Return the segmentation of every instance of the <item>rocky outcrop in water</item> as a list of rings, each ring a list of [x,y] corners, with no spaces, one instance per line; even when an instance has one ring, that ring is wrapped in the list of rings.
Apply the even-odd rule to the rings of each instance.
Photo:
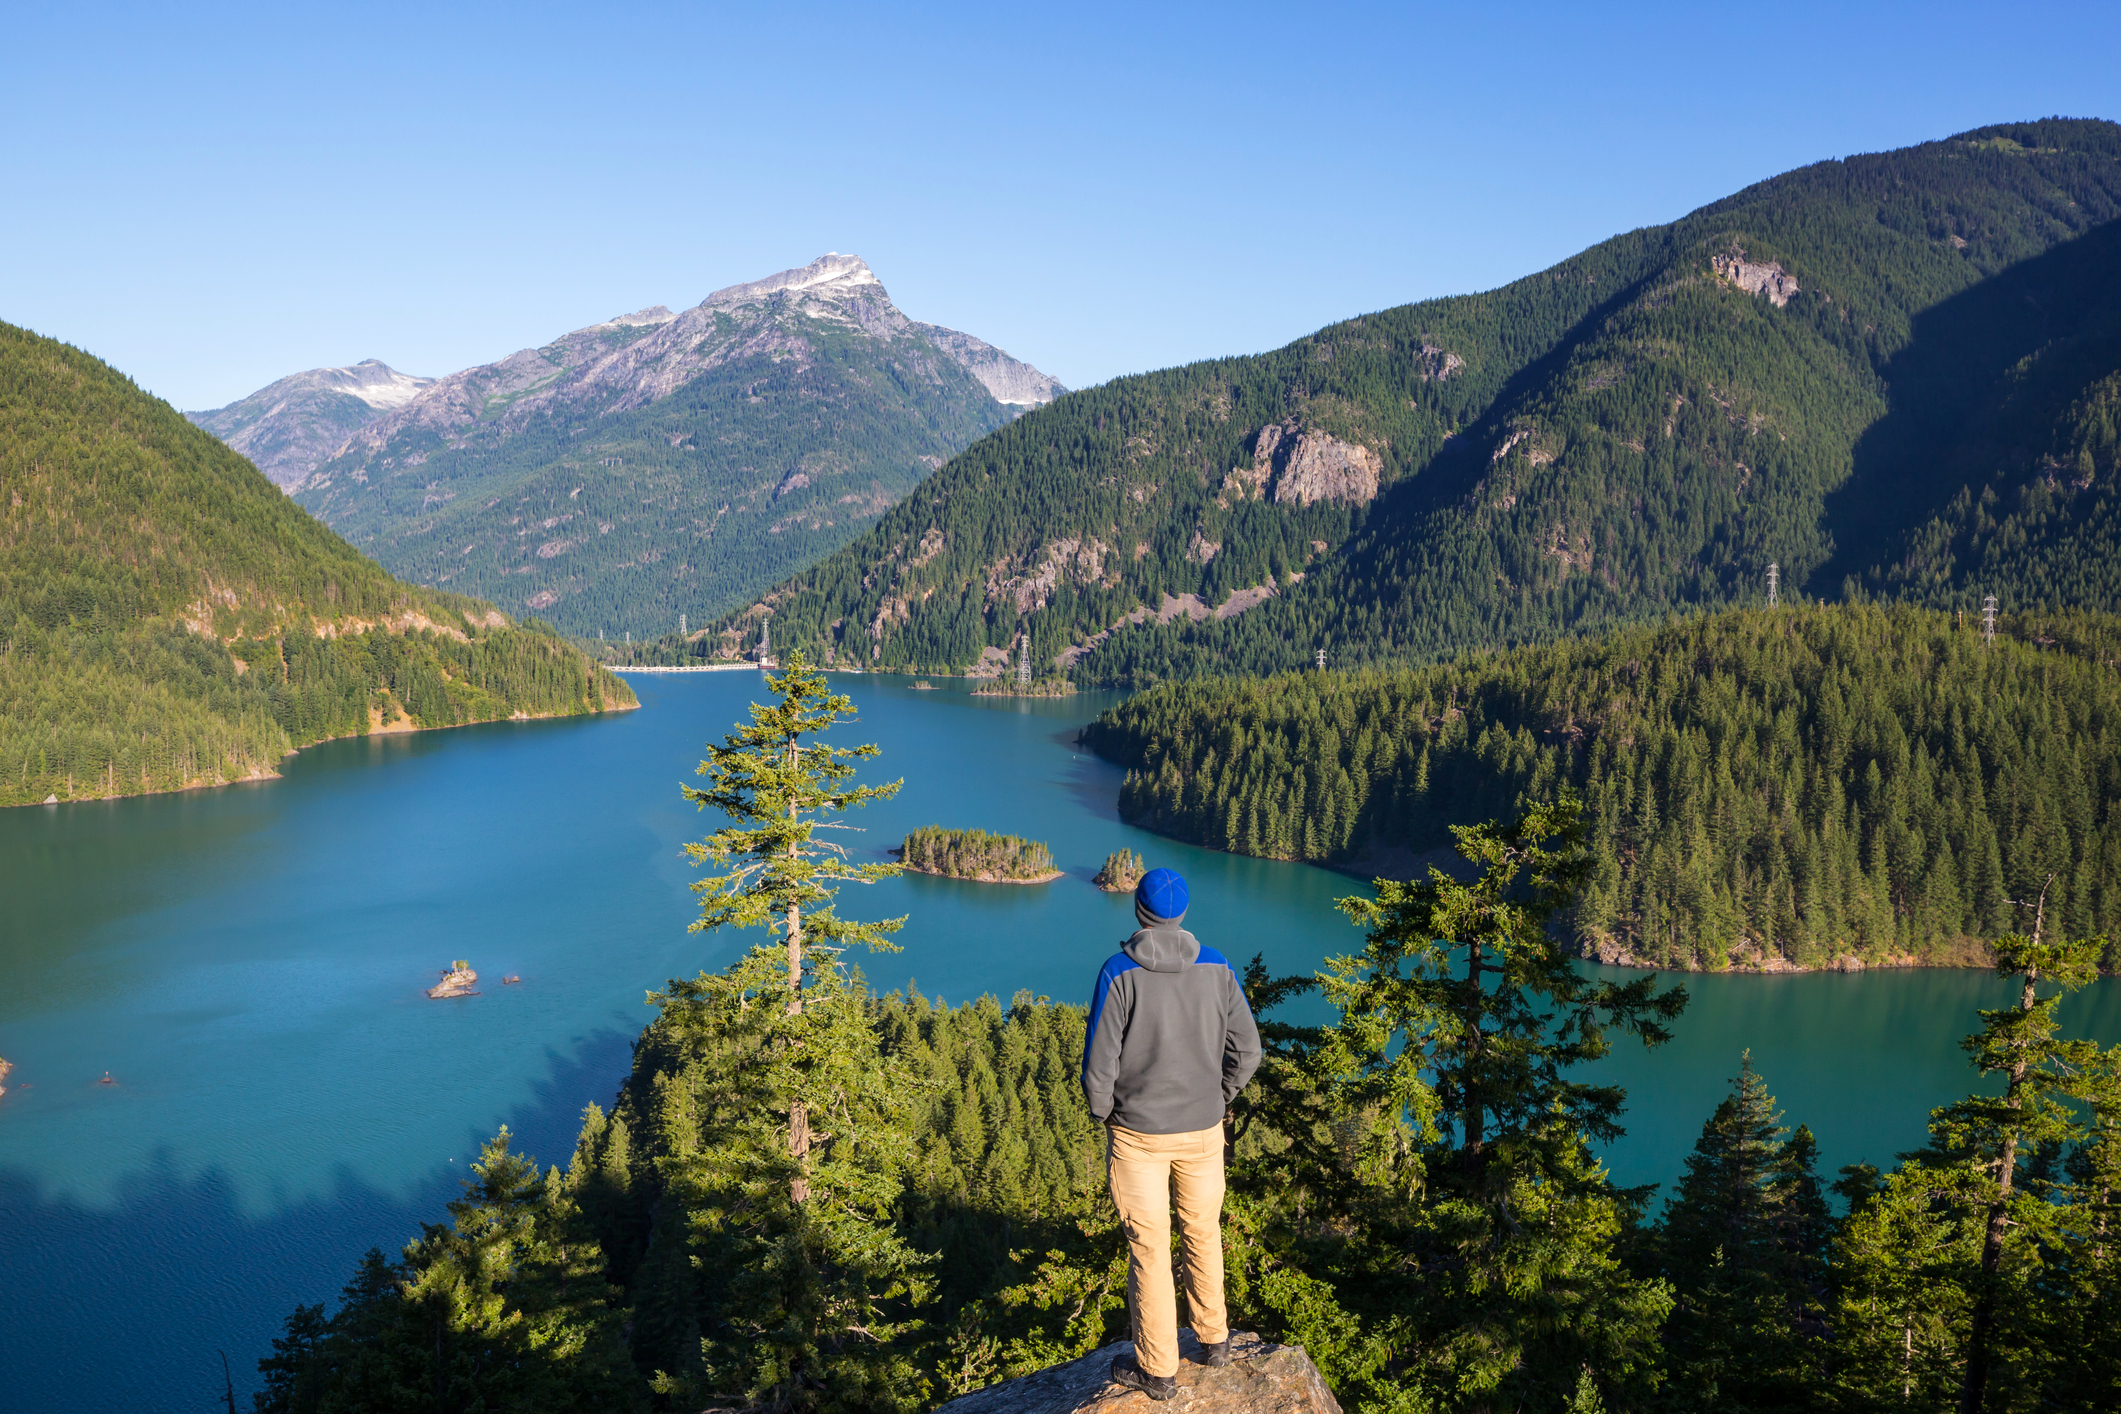
[[[989,1387],[940,1406],[935,1414],[1085,1414],[1089,1411],[1198,1411],[1216,1414],[1340,1414],[1340,1407],[1302,1347],[1272,1344],[1247,1331],[1233,1333],[1231,1364],[1215,1370],[1198,1363],[1200,1348],[1191,1331],[1180,1331],[1181,1360],[1177,1395],[1160,1405],[1143,1394],[1109,1382],[1108,1371],[1115,1356],[1133,1351],[1132,1342],[1114,1343],[1076,1361]]]
[[[469,995],[473,994],[478,975],[466,961],[457,960],[451,969],[442,973],[440,982],[426,992],[429,997],[438,999]]]

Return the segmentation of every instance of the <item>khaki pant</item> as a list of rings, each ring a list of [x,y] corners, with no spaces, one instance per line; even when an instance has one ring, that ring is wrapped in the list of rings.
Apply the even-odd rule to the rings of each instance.
[[[1176,1306],[1171,1255],[1171,1216],[1174,1194],[1181,1233],[1187,1294],[1195,1337],[1204,1344],[1220,1343],[1228,1334],[1220,1224],[1224,1185],[1224,1134],[1221,1126],[1183,1134],[1146,1134],[1108,1125],[1108,1173],[1111,1191],[1127,1235],[1130,1252],[1128,1289],[1138,1364],[1148,1375],[1175,1376],[1179,1365]]]

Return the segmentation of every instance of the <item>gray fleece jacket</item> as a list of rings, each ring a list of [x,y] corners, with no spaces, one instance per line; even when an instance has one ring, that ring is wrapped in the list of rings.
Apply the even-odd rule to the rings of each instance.
[[[1173,921],[1138,930],[1099,972],[1091,1000],[1081,1080],[1092,1117],[1143,1134],[1195,1133],[1219,1125],[1230,1103],[1252,1077],[1262,1057],[1257,1028],[1233,967]]]

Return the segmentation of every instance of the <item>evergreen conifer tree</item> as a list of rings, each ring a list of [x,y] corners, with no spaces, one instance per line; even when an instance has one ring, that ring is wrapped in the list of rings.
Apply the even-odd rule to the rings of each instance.
[[[783,935],[783,948],[758,947],[721,973],[674,981],[650,998],[663,1009],[644,1044],[668,1058],[653,1097],[661,1196],[642,1276],[661,1324],[664,1356],[653,1386],[668,1399],[715,1391],[779,1409],[886,1410],[912,1406],[918,1395],[909,1350],[921,1327],[913,1312],[932,1288],[928,1258],[906,1242],[893,1221],[912,1147],[907,1108],[917,1087],[903,1064],[881,1053],[868,989],[839,956],[850,943],[883,949],[904,919],[867,923],[841,918],[832,907],[839,883],[877,881],[898,866],[853,863],[845,847],[816,836],[829,816],[895,793],[899,784],[854,785],[855,762],[876,756],[876,746],[835,747],[814,738],[851,717],[854,705],[797,654],[767,683],[773,695],[700,763],[707,788],[686,788],[686,797],[730,820],[687,852],[727,870],[697,883],[702,909],[693,931],[762,925]]]
[[[855,761],[875,757],[878,747],[805,746],[805,741],[852,717],[852,699],[833,690],[798,650],[780,676],[765,676],[774,702],[752,705],[752,720],[709,748],[696,773],[710,780],[708,788],[683,787],[685,798],[728,815],[731,822],[685,850],[696,863],[711,860],[730,871],[695,882],[702,910],[691,931],[762,925],[784,934],[786,953],[786,1009],[796,1015],[804,1006],[805,949],[838,951],[853,942],[878,950],[895,950],[886,937],[903,925],[904,918],[866,924],[838,919],[831,906],[838,882],[873,882],[898,871],[893,864],[853,864],[844,846],[817,838],[819,828],[845,828],[816,818],[895,795],[901,781],[879,786],[850,786]],[[793,1200],[802,1202],[806,1181],[801,1160],[810,1143],[807,1111],[799,1098],[788,1114],[788,1146],[797,1163],[790,1179]]]
[[[1362,1408],[1589,1408],[1609,1397],[1633,1406],[1658,1385],[1658,1333],[1672,1302],[1664,1281],[1630,1275],[1617,1254],[1644,1195],[1613,1188],[1588,1146],[1619,1135],[1620,1091],[1568,1079],[1569,1068],[1605,1054],[1613,1028],[1657,1045],[1686,1001],[1683,990],[1657,991],[1654,977],[1623,984],[1590,980],[1575,969],[1547,925],[1578,893],[1589,867],[1579,804],[1567,798],[1532,808],[1514,822],[1457,829],[1458,851],[1480,871],[1469,884],[1436,869],[1414,884],[1378,880],[1376,899],[1344,898],[1339,906],[1370,931],[1362,954],[1332,961],[1320,982],[1340,1019],[1318,1030],[1264,1026],[1270,1053],[1254,1114],[1264,1132],[1242,1144],[1233,1215],[1233,1296],[1306,1344],[1333,1384]],[[1260,1007],[1294,989],[1253,972],[1248,982]]]
[[[1657,1245],[1664,1275],[1673,1285],[1677,1303],[1666,1330],[1676,1389],[1695,1408],[1750,1411],[1809,1408],[1819,1312],[1829,1217],[1812,1165],[1816,1146],[1808,1130],[1786,1131],[1748,1052],[1726,1098],[1707,1121],[1667,1210]]]
[[[2060,994],[2038,995],[2043,980],[2069,991],[2094,980],[2105,940],[2048,938],[2046,889],[2035,903],[2032,934],[2008,934],[1995,942],[1996,971],[2021,983],[2016,1006],[1982,1011],[1983,1027],[1963,1043],[1981,1074],[2005,1077],[2001,1096],[1976,1095],[1935,1112],[1932,1125],[1933,1162],[1949,1176],[1953,1199],[1979,1221],[1978,1271],[1969,1276],[1970,1316],[1958,1403],[1962,1414],[1984,1414],[1993,1371],[2028,1354],[2024,1335],[2035,1298],[2028,1289],[2060,1216],[2046,1182],[2021,1183],[2020,1166],[2035,1146],[2057,1145],[2080,1135],[2077,1117],[2064,1098],[2084,1093],[2083,1078],[2099,1064],[2093,1043],[2060,1039],[2054,1011]]]

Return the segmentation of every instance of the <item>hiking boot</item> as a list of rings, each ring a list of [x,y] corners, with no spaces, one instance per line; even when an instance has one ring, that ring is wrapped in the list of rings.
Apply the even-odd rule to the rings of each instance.
[[[1149,1374],[1142,1369],[1132,1354],[1122,1354],[1113,1361],[1109,1374],[1110,1381],[1126,1388],[1143,1392],[1154,1401],[1167,1401],[1177,1393],[1177,1382],[1174,1376],[1157,1377]]]
[[[1226,1335],[1222,1341],[1211,1344],[1202,1342],[1199,1346],[1199,1362],[1209,1367],[1220,1368],[1228,1366],[1231,1360],[1232,1337]]]

